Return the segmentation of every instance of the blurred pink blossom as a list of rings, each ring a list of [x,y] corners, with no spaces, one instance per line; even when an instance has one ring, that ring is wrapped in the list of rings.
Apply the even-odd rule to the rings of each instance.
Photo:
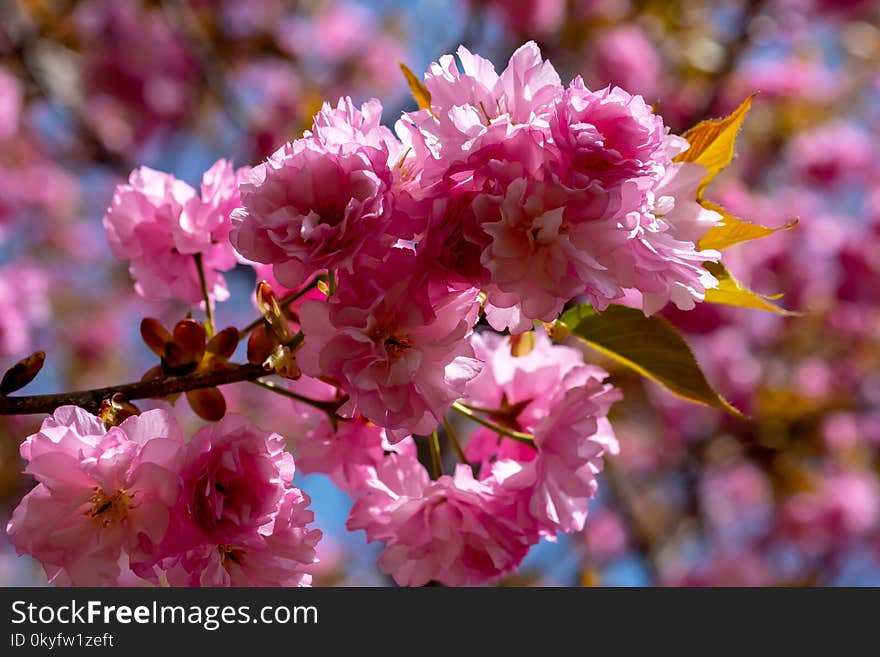
[[[236,258],[228,237],[231,229],[230,214],[239,203],[238,182],[247,169],[235,170],[229,161],[219,160],[203,175],[200,192],[169,174],[143,167],[132,172],[128,183],[117,186],[103,222],[106,237],[113,255],[119,259],[130,261],[129,271],[135,280],[135,290],[142,296],[149,299],[175,298],[193,304],[203,298],[194,255],[202,258],[208,293],[217,301],[227,300],[229,293],[221,272],[235,267]]]

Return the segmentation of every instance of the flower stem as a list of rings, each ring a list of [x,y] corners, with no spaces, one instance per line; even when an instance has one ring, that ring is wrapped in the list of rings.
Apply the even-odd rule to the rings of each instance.
[[[431,454],[433,477],[434,480],[439,479],[442,475],[442,458],[438,433],[436,429],[435,429],[430,436],[429,441]]]
[[[257,379],[250,381],[254,384],[278,394],[309,405],[326,413],[331,421],[335,429],[340,418],[336,413],[340,406],[345,402],[346,398],[339,400],[329,401],[313,399],[299,394],[284,387],[263,379]]]
[[[469,404],[459,401],[458,404],[465,408],[475,412],[488,414],[489,415],[496,415],[502,413],[502,409],[492,409]]]
[[[328,269],[327,277],[328,291],[328,298],[334,294],[335,294],[337,286],[336,281],[335,273],[331,270]]]
[[[481,425],[492,430],[500,435],[505,436],[536,449],[533,435],[506,428],[483,418],[478,415],[461,402],[457,401],[452,404],[452,409],[464,416]]]
[[[204,300],[206,308],[206,313],[205,330],[209,340],[214,334],[214,319],[212,302],[208,290],[205,272],[201,253],[195,253],[194,256],[200,284],[202,296]]]
[[[443,424],[446,434],[454,449],[461,463],[468,465],[470,465],[469,461],[468,461],[460,443],[455,428],[450,420],[444,416],[443,420]]]

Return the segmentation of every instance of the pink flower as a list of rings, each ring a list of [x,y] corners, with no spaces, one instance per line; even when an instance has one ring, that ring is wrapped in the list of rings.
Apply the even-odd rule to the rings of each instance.
[[[818,479],[815,490],[804,491],[788,497],[780,509],[779,530],[784,537],[796,541],[802,550],[816,554],[829,550],[842,549],[850,542],[862,535],[876,529],[878,515],[880,511],[880,486],[872,473],[855,470],[829,473]]]
[[[202,297],[194,255],[201,254],[209,292],[214,300],[223,301],[229,296],[224,279],[220,273],[235,267],[236,259],[228,238],[231,227],[229,215],[238,202],[237,180],[244,174],[244,169],[234,170],[229,162],[219,159],[203,176],[200,196],[192,187],[168,174],[143,167],[132,172],[128,184],[118,185],[103,221],[107,239],[114,257],[131,262],[129,270],[136,282],[135,289],[142,297],[154,299],[173,298],[190,303],[198,302]]]
[[[775,578],[766,554],[753,551],[749,549],[745,551],[727,551],[717,550],[709,555],[707,561],[693,565],[687,570],[677,572],[670,576],[664,576],[663,584],[669,586],[700,587],[704,586],[723,587],[746,587],[771,586],[779,582]]]
[[[22,225],[26,221],[35,222],[51,246],[69,253],[80,258],[85,250],[92,256],[96,253],[94,248],[88,249],[74,237],[76,223],[71,221],[81,204],[81,189],[78,182],[71,173],[38,153],[32,153],[28,161],[0,162],[0,244],[4,243],[11,228]],[[16,144],[25,144],[24,140]]]
[[[320,530],[306,528],[314,519],[314,513],[306,508],[311,500],[297,488],[289,488],[282,497],[277,511],[269,522],[231,544],[203,544],[182,554],[165,573],[172,586],[225,587],[267,587],[280,586],[289,587],[310,586],[312,577],[310,568],[317,561],[316,547],[322,535]]]
[[[163,548],[164,559],[161,565],[173,585],[202,586],[298,586],[310,583],[309,567],[315,560],[315,547],[321,536],[321,531],[308,529],[306,525],[314,520],[313,513],[307,509],[310,499],[290,484],[294,474],[294,462],[281,435],[260,431],[241,415],[227,415],[222,420],[199,431],[188,445],[181,474],[183,483],[180,499],[175,510],[175,523]]]
[[[341,0],[337,2],[318,3],[299,15],[288,15],[275,26],[274,35],[279,47],[294,56],[301,68],[315,74],[323,87],[345,88],[347,93],[352,93],[352,89],[364,91],[399,94],[403,88],[403,81],[397,63],[409,59],[400,42],[400,36],[379,21],[381,15],[362,3]]]
[[[396,164],[401,154],[400,143],[388,129],[381,125],[382,103],[376,99],[372,99],[357,108],[349,97],[340,98],[335,108],[325,102],[320,112],[314,116],[312,131],[304,133],[304,138],[314,138],[315,143],[329,153],[336,152],[360,152],[362,148],[369,147],[383,152],[386,157],[385,163]]]
[[[462,394],[465,384],[480,368],[466,339],[477,319],[478,307],[475,289],[456,290],[447,288],[446,282],[431,280],[421,268],[417,257],[406,249],[392,249],[384,263],[340,276],[338,289],[328,302],[309,301],[302,305],[301,320],[305,341],[297,359],[304,374],[334,378],[351,399],[340,411],[345,414],[357,413],[386,429],[389,440],[395,443],[411,433],[428,434],[438,425],[446,408]]]
[[[304,474],[317,473],[327,474],[340,489],[350,493],[356,493],[360,491],[369,475],[368,470],[380,463],[388,452],[415,454],[415,444],[410,438],[393,445],[388,442],[384,429],[366,421],[362,417],[356,416],[350,421],[342,421],[334,431],[326,417],[314,430],[308,432],[296,445],[297,465]]]
[[[538,183],[530,185],[526,178],[519,178],[507,186],[503,196],[479,195],[472,206],[482,229],[491,238],[481,255],[481,262],[489,273],[491,282],[487,289],[487,300],[497,308],[517,307],[526,318],[552,321],[560,314],[565,303],[585,290],[586,281],[591,281],[608,295],[616,295],[619,289],[606,273],[604,268],[589,252],[578,247],[569,217],[572,208],[580,204],[582,208],[591,204],[588,195]]]
[[[706,290],[717,286],[718,282],[703,266],[703,262],[720,260],[720,253],[712,250],[698,250],[696,243],[707,230],[722,218],[718,213],[703,208],[695,200],[696,189],[701,177],[701,166],[688,163],[677,163],[669,166],[665,174],[657,180],[645,177],[628,180],[621,186],[622,204],[617,217],[619,235],[626,236],[625,241],[609,248],[608,252],[597,258],[618,285],[625,289],[641,293],[643,311],[650,316],[671,302],[680,310],[689,310],[704,299]],[[590,299],[597,309],[603,309],[614,299],[589,293]]]
[[[457,53],[463,68],[459,70],[452,55],[445,55],[436,63],[431,65],[425,77],[425,83],[432,96],[432,108],[439,115],[447,114],[441,120],[462,116],[455,107],[466,107],[469,115],[480,115],[478,123],[484,127],[486,122],[503,117],[513,123],[528,123],[546,112],[550,104],[561,91],[561,83],[558,75],[550,62],[543,60],[536,44],[530,41],[516,50],[511,57],[505,69],[499,76],[490,61],[471,53],[465,47],[459,47]]]
[[[6,530],[20,553],[32,554],[58,581],[80,586],[110,586],[134,580],[131,570],[147,567],[155,560],[157,546],[165,537],[180,490],[179,480],[183,443],[179,429],[165,411],[153,410],[127,419],[119,426],[106,430],[98,418],[77,407],[65,405],[45,420],[39,432],[27,438],[21,448],[22,457],[29,461],[25,472],[34,475],[38,483],[15,510]]]
[[[562,154],[562,159],[553,163],[554,170],[570,187],[585,188],[593,181],[598,181],[607,188],[633,178],[645,176],[656,178],[663,175],[673,156],[687,148],[687,142],[681,138],[670,134],[661,117],[655,114],[640,96],[630,94],[618,87],[609,87],[600,91],[589,91],[579,77],[573,80],[554,106],[550,119],[550,129],[556,146]]]
[[[537,333],[535,348],[526,356],[512,357],[506,339],[493,334],[475,334],[472,338],[476,353],[485,363],[482,372],[467,385],[465,401],[487,411],[492,420],[503,426],[534,435],[534,447],[523,445],[481,429],[466,445],[468,459],[481,464],[481,480],[495,479],[509,495],[520,498],[527,506],[529,515],[541,534],[551,538],[559,531],[571,532],[583,530],[589,500],[596,492],[596,475],[601,469],[603,455],[618,452],[617,440],[606,417],[611,404],[620,398],[619,392],[603,381],[608,375],[598,367],[584,364],[579,350],[552,344],[545,334]]]
[[[579,387],[568,389],[562,398],[557,400],[545,419],[536,427],[534,432],[538,455],[534,462],[535,487],[531,495],[530,508],[532,515],[539,523],[544,534],[553,537],[557,531],[573,532],[582,530],[586,519],[589,500],[595,496],[598,487],[596,476],[602,469],[602,459],[607,454],[616,454],[619,450],[618,441],[606,417],[610,405],[621,397],[609,384],[603,384],[599,378],[594,378]]]
[[[720,466],[711,464],[703,470],[699,487],[701,514],[714,541],[727,547],[746,544],[765,535],[772,525],[774,513],[773,490],[766,474],[758,466],[744,460]]]
[[[699,164],[673,163],[672,158],[687,148],[687,142],[669,131],[639,96],[633,96],[618,88],[591,93],[578,77],[571,84],[558,104],[550,125],[554,141],[563,156],[553,164],[555,174],[569,187],[601,190],[610,196],[605,219],[617,230],[609,232],[607,223],[580,220],[572,231],[575,244],[594,256],[597,271],[605,270],[604,277],[596,276],[592,285],[588,281],[585,293],[599,310],[612,300],[623,296],[623,288],[632,288],[642,293],[644,312],[652,314],[671,301],[682,310],[691,309],[717,281],[702,266],[702,262],[719,260],[720,254],[713,251],[698,251],[695,244],[709,228],[720,220],[720,215],[702,208],[696,201],[696,189],[705,171]]]
[[[754,57],[738,68],[731,84],[727,86],[724,100],[726,107],[734,108],[747,95],[759,89],[763,97],[768,98],[799,99],[810,102],[823,103],[833,99],[841,92],[842,82],[825,63],[819,60],[793,55],[780,57]]]
[[[412,457],[394,455],[387,458],[376,468],[374,477],[367,481],[368,492],[353,505],[347,526],[350,530],[365,529],[369,541],[384,541],[386,546],[379,559],[379,568],[392,575],[401,586],[421,586],[433,580],[449,586],[464,586],[485,584],[516,568],[536,538],[526,534],[517,522],[512,505],[503,497],[497,496],[491,482],[475,481],[468,466],[458,465],[454,476],[444,475],[432,483],[423,467]]]
[[[512,334],[518,334],[526,332],[534,326],[534,322],[525,315],[520,307],[516,304],[505,307],[494,306],[488,299],[484,306],[484,310],[487,321],[495,330],[501,331],[508,330]],[[492,295],[497,298],[498,294]]]
[[[263,58],[244,61],[227,73],[238,94],[249,101],[249,127],[253,151],[261,158],[275,150],[278,144],[286,141],[291,126],[302,120],[300,102],[302,96],[304,84],[298,67],[292,66],[290,61],[278,58]],[[263,19],[268,18],[268,13],[257,11]],[[244,23],[236,19],[235,27],[239,27]]]
[[[432,179],[442,175],[443,170],[485,147],[501,144],[521,130],[530,131],[545,127],[551,104],[562,91],[559,76],[549,62],[542,60],[539,49],[533,41],[521,46],[511,57],[507,67],[499,76],[489,61],[460,47],[457,52],[463,68],[458,68],[452,55],[445,55],[430,66],[424,82],[431,95],[431,112],[424,110],[406,115],[398,126],[398,133],[409,132],[405,141],[412,141],[416,168]],[[458,178],[466,178],[463,172]]]
[[[319,5],[314,12],[306,17],[295,16],[290,18],[280,27],[278,35],[281,45],[299,56],[319,57],[330,62],[336,62],[348,57],[360,56],[368,43],[368,39],[377,32],[376,17],[368,8],[352,2],[338,2]]]
[[[432,65],[424,81],[432,96],[432,109],[408,114],[397,126],[408,151],[402,165],[410,181],[408,214],[427,220],[415,249],[451,273],[446,275],[481,287],[488,297],[487,318],[496,330],[525,331],[532,320],[551,321],[572,298],[583,294],[599,311],[632,289],[642,293],[644,312],[654,313],[669,302],[690,310],[717,281],[701,266],[720,257],[715,251],[697,251],[696,243],[721,217],[696,203],[696,189],[705,170],[697,164],[673,163],[673,158],[688,147],[686,140],[673,135],[642,98],[613,87],[593,93],[577,78],[565,89],[549,62],[543,61],[535,43],[518,48],[500,76],[487,61],[460,48],[461,71],[449,55]]]
[[[229,414],[217,423],[204,426],[187,445],[185,461],[182,471],[183,487],[178,516],[184,526],[177,529],[187,541],[209,540],[216,543],[230,542],[243,535],[251,533],[269,522],[293,477],[294,465],[293,457],[285,451],[286,441],[277,434],[267,434],[257,429],[244,416]]]
[[[235,226],[231,239],[237,250],[245,257],[256,262],[273,264],[276,278],[287,287],[296,288],[311,274],[322,269],[351,269],[356,256],[363,257],[365,253],[380,253],[396,241],[396,237],[388,232],[392,206],[390,191],[392,183],[391,159],[398,156],[398,144],[389,131],[380,125],[381,104],[374,99],[357,110],[346,97],[334,109],[327,103],[314,120],[313,131],[279,149],[264,163],[254,168],[241,187],[243,209],[236,212],[233,219]]]

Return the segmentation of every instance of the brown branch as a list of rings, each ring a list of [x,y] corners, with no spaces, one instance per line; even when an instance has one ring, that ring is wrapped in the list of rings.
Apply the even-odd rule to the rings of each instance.
[[[60,406],[69,405],[79,406],[93,412],[97,412],[103,400],[120,391],[128,400],[163,397],[178,393],[242,381],[252,381],[269,373],[261,365],[243,364],[211,372],[200,372],[179,376],[171,376],[89,390],[42,395],[0,397],[0,415],[17,415],[51,413]]]

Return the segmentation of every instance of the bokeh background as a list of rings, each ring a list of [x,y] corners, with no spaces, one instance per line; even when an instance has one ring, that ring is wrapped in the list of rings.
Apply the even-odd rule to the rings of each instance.
[[[515,47],[533,38],[566,80],[579,73],[592,89],[614,84],[643,95],[678,133],[701,119],[728,113],[748,94],[760,91],[738,143],[738,158],[712,185],[706,195],[744,218],[774,227],[798,218],[797,228],[727,250],[724,262],[739,279],[762,294],[785,293],[780,303],[803,314],[793,317],[710,305],[664,315],[683,330],[714,386],[750,416],[748,423],[682,401],[606,362],[627,397],[612,413],[623,450],[607,465],[584,532],[537,546],[507,585],[880,585],[880,4],[873,0],[517,0],[382,1],[182,0],[0,0],[0,370],[38,348],[48,352],[47,366],[26,392],[51,392],[137,380],[154,362],[138,335],[139,318],[155,315],[170,325],[187,311],[178,305],[147,303],[135,295],[124,263],[112,260],[100,224],[114,186],[141,163],[170,172],[194,185],[219,156],[252,165],[303,131],[323,100],[381,98],[389,126],[404,110],[415,109],[397,62],[419,73],[433,60],[462,44],[503,66]],[[318,584],[387,585],[373,564],[379,548],[343,528],[350,501],[321,475],[296,481],[311,494],[323,540]],[[39,425],[40,417],[0,417],[0,523],[34,482],[22,474],[17,443]],[[243,383],[224,388],[231,406],[295,441],[302,414],[291,402]],[[242,268],[227,275],[233,299],[217,308],[219,326],[242,326],[254,317],[254,270]],[[14,552],[0,535],[0,585],[41,585],[41,567]],[[199,421],[180,403],[177,410],[194,427]]]

